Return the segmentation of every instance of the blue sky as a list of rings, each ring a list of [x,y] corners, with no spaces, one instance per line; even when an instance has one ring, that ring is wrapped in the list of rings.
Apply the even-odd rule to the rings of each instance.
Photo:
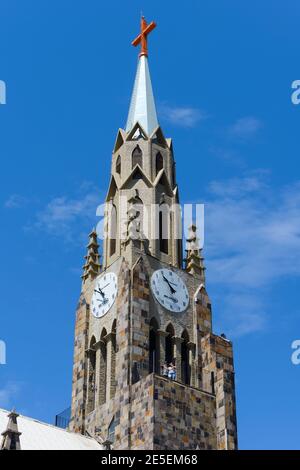
[[[87,235],[95,220],[95,206],[102,202],[109,180],[111,153],[117,130],[125,124],[136,67],[136,51],[129,44],[138,31],[140,11],[150,20],[155,19],[159,26],[150,38],[150,68],[160,122],[166,135],[174,139],[175,155],[182,202],[204,202],[206,214],[205,254],[207,270],[207,287],[213,302],[214,328],[217,333],[224,332],[234,340],[240,449],[299,448],[299,367],[291,363],[291,342],[300,338],[299,317],[300,194],[299,135],[300,106],[291,104],[291,83],[299,78],[299,37],[300,5],[296,0],[232,1],[114,1],[109,2],[70,0],[1,0],[0,77],[7,84],[7,105],[0,105],[0,199],[1,311],[0,338],[7,344],[7,365],[0,367],[0,406],[8,408],[14,405],[21,412],[49,422],[70,403],[75,308],[80,291],[80,278]]]

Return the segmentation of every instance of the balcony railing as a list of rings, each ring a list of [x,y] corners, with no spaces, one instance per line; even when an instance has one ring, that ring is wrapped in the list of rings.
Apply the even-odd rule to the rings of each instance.
[[[70,421],[71,415],[71,406],[55,416],[55,426],[65,429],[68,427]]]

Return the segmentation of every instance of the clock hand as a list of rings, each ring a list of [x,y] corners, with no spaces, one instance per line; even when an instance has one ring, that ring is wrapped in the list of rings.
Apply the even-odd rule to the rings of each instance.
[[[103,297],[104,295],[103,291],[108,285],[109,287],[110,283],[106,284],[101,290],[100,286],[99,289],[100,290],[94,289],[94,291],[100,293]]]
[[[177,284],[172,281],[170,281],[170,280],[166,278],[164,274],[162,274],[163,278],[170,284],[174,284],[172,285],[177,286]]]
[[[176,298],[165,295],[164,296],[164,297],[169,299],[173,301],[174,303],[178,303],[178,300]]]
[[[102,297],[103,299],[105,296],[105,295],[99,287],[100,290],[94,289],[95,292],[99,293]]]
[[[102,289],[102,291],[108,286],[111,284],[109,283],[105,285]]]
[[[162,276],[165,281],[169,286],[171,293],[172,294],[176,293],[176,290],[172,287],[170,282],[169,281],[164,275],[163,273]]]

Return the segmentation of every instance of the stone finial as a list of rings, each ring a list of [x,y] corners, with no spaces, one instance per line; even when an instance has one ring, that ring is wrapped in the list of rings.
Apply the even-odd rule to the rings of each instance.
[[[20,441],[20,436],[22,433],[18,431],[18,427],[17,420],[18,416],[19,416],[14,409],[9,413],[8,417],[9,419],[8,424],[6,429],[2,434],[3,437],[0,449],[3,450],[21,450]]]
[[[83,275],[81,276],[84,283],[89,278],[93,279],[99,275],[101,269],[100,256],[98,251],[99,245],[97,239],[97,234],[95,229],[89,234],[89,242],[87,246],[87,255],[84,257],[86,261],[83,267]]]
[[[186,264],[186,271],[192,274],[199,274],[203,283],[205,282],[205,272],[204,259],[202,255],[202,250],[199,245],[199,240],[197,236],[197,227],[193,224],[189,227],[189,231],[186,246],[187,246],[186,250],[186,256],[185,260]]]

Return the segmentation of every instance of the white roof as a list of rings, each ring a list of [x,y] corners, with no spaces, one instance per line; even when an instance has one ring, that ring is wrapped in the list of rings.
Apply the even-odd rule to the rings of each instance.
[[[147,56],[142,55],[139,59],[135,81],[128,116],[126,127],[126,131],[129,133],[138,121],[149,137],[158,126],[158,123],[156,110],[152,87]]]
[[[22,433],[20,437],[21,450],[100,450],[105,449],[93,439],[79,434],[73,433],[49,424],[27,417],[21,415],[17,418],[18,430]],[[0,408],[0,434],[6,430],[8,422],[8,417],[9,411]]]

